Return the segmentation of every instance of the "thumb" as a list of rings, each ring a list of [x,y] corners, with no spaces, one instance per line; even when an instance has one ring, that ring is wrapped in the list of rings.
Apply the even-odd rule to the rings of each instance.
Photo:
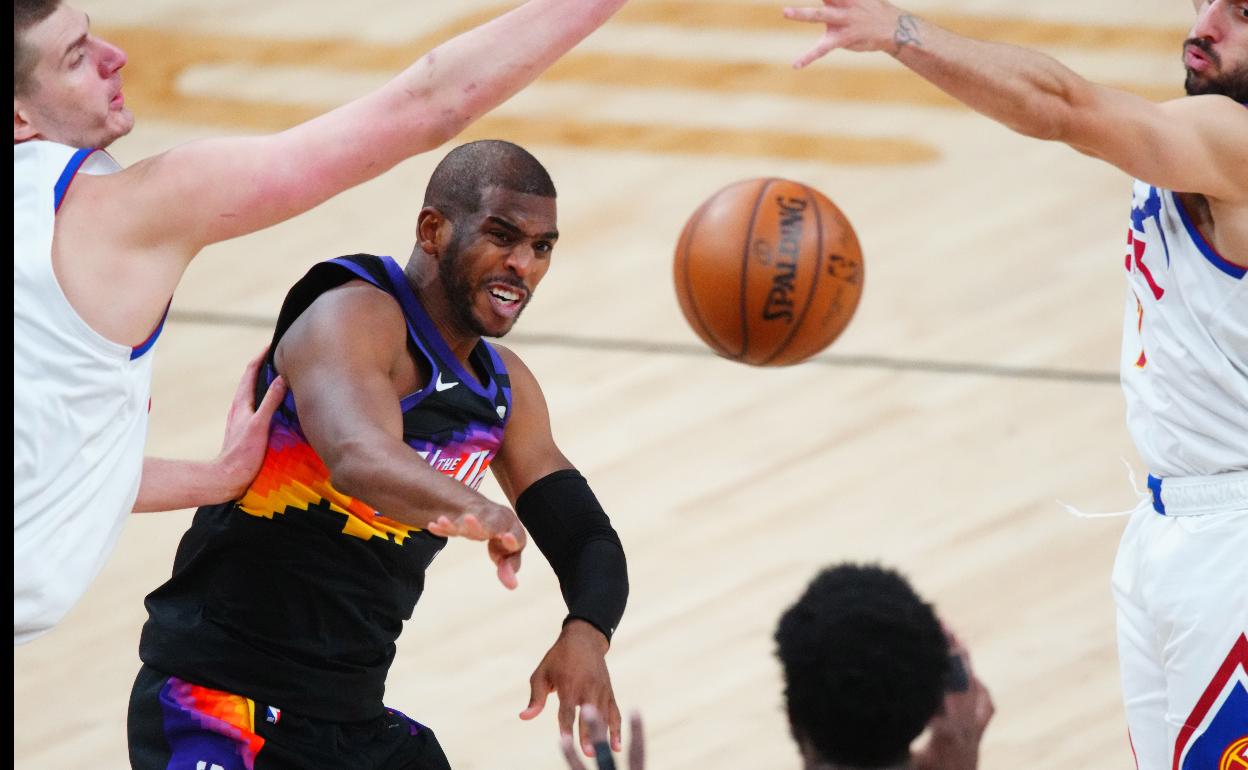
[[[544,708],[548,696],[552,689],[544,676],[539,673],[530,681],[531,693],[529,704],[518,716],[523,720],[531,720],[539,715]]]

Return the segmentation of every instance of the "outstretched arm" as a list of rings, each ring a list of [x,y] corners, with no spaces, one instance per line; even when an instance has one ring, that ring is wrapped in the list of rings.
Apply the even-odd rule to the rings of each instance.
[[[330,472],[330,482],[337,491],[363,501],[391,519],[438,534],[487,541],[501,582],[514,589],[520,553],[525,543],[525,534],[514,512],[435,470],[404,441],[400,398],[419,386],[407,348],[406,323],[397,304],[387,294],[362,282],[353,282],[320,296],[288,329],[278,345],[274,362],[287,381],[298,405],[300,424],[308,441]]]
[[[784,15],[793,20],[826,24],[826,32],[817,45],[794,64],[801,68],[837,48],[859,51],[883,51],[966,105],[1026,136],[1063,142],[1086,154],[1105,160],[1131,175],[1159,187],[1203,194],[1224,201],[1248,200],[1248,176],[1239,171],[1248,166],[1248,110],[1222,96],[1190,97],[1157,104],[1137,96],[1087,81],[1051,57],[1025,48],[964,38],[882,0],[826,0],[823,8],[787,8]]]
[[[254,232],[293,217],[347,189],[374,178],[410,156],[438,147],[529,83],[596,28],[602,25],[626,0],[532,0],[433,49],[380,89],[315,119],[274,135],[194,141],[107,176],[79,175],[67,195],[57,222],[57,251],[73,255],[74,270],[64,275],[66,295],[85,320],[106,337],[125,344],[146,338],[193,256],[208,244]],[[125,313],[116,313],[118,301],[126,303]]]
[[[605,661],[610,639],[624,611],[628,592],[627,568],[620,540],[584,478],[575,470],[553,441],[547,407],[538,383],[526,366],[510,350],[499,349],[512,381],[513,405],[503,444],[493,468],[503,490],[514,503],[518,515],[557,576],[568,611],[560,635],[530,677],[531,697],[520,718],[535,719],[543,710],[550,692],[559,694],[558,722],[561,735],[571,737],[579,706],[593,705],[608,723],[613,749],[620,750],[621,719]],[[587,756],[594,756],[588,724],[582,714],[579,726],[579,743]]]
[[[139,491],[133,509],[135,513],[175,510],[213,504],[235,499],[246,489],[258,472],[264,457],[271,419],[286,393],[285,382],[280,377],[272,383],[258,408],[253,408],[253,395],[258,372],[267,350],[251,361],[245,369],[227,416],[225,438],[221,453],[211,462],[172,460],[150,457],[144,459]]]

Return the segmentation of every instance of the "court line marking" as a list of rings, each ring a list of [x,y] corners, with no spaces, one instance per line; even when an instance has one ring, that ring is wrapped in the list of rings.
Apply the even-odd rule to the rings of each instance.
[[[825,353],[809,359],[806,363],[837,368],[855,368],[951,375],[983,376],[1007,379],[1104,385],[1119,384],[1119,373],[1051,367],[1014,366],[975,362],[942,361],[902,357]],[[604,352],[640,353],[716,359],[716,354],[701,344],[532,332],[511,332],[506,339],[518,344]],[[199,310],[172,310],[169,315],[168,322],[225,327],[257,328],[272,329],[277,320],[273,317]]]

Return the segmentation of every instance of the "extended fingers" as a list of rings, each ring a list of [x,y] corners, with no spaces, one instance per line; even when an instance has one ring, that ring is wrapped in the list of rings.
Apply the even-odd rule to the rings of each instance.
[[[530,720],[539,715],[544,708],[547,698],[553,688],[540,669],[530,679],[531,694],[529,704],[519,715],[522,720]],[[565,731],[561,730],[561,734],[571,737],[571,728]]]
[[[503,558],[497,560],[497,576],[501,583],[509,590],[514,590],[518,585],[518,579],[516,574],[519,567],[519,556],[518,554]]]
[[[972,690],[975,696],[975,716],[976,724],[980,733],[984,731],[995,712],[995,706],[990,693],[978,678],[972,678]]]
[[[557,716],[560,734],[572,735],[575,727],[576,705],[571,699],[565,698],[560,692]],[[579,743],[586,756],[593,756],[591,747],[588,742],[588,731],[583,720],[579,727]]]
[[[444,537],[450,537],[457,534],[457,529],[453,523],[447,516],[443,515],[426,523],[424,529],[432,534]]]
[[[839,40],[829,32],[822,37],[818,43],[805,54],[794,61],[793,65],[795,69],[800,69],[804,68],[836,48],[841,46]]]
[[[826,7],[786,7],[783,11],[785,18],[796,21],[828,24],[842,22],[846,17],[845,12],[838,8]]]
[[[584,770],[584,766],[579,757],[576,746],[570,735],[561,735],[560,740],[561,750],[568,765],[572,770]]]
[[[256,416],[261,420],[262,424],[267,425],[280,405],[287,391],[287,384],[283,377],[278,376],[270,385],[259,407],[256,411]]]
[[[266,346],[258,355],[249,360],[244,370],[243,374],[236,392],[236,398],[246,397],[250,395],[254,387],[257,375],[260,367],[264,361],[268,351]]]
[[[611,745],[613,750],[619,752],[622,748],[622,717],[613,697],[608,701],[607,710],[607,725],[610,731]]]
[[[628,755],[628,764],[629,770],[644,770],[645,764],[645,748],[644,731],[640,712],[634,710],[630,715],[630,745]]]

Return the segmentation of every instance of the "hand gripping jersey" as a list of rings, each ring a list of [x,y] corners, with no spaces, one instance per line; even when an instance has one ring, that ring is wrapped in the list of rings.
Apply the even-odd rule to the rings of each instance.
[[[1236,470],[1248,470],[1248,281],[1244,280],[1247,255],[1221,255],[1204,239],[1176,194],[1135,181],[1127,255],[1128,287],[1121,378],[1126,397],[1128,426],[1140,455],[1156,477],[1209,476]]]
[[[140,643],[140,657],[148,666],[188,681],[241,695],[310,717],[342,722],[374,719],[383,713],[382,696],[397,637],[423,591],[425,570],[446,540],[403,524],[332,488],[328,470],[303,435],[293,394],[289,394],[274,419],[262,470],[239,501],[199,509],[176,554],[172,578],[146,598],[149,615]],[[286,329],[323,293],[352,280],[364,280],[393,296],[406,318],[410,353],[425,363],[430,374],[425,386],[401,399],[404,441],[434,469],[475,488],[499,449],[510,408],[510,383],[503,363],[491,345],[482,340],[471,353],[471,371],[461,366],[422,308],[399,266],[390,258],[358,255],[318,264],[288,293],[257,391],[257,401],[275,376],[271,356]]]
[[[13,379],[14,411],[14,643],[25,642],[52,628],[71,608],[106,561],[134,504],[140,480],[148,415],[152,357],[146,354],[159,332],[159,326],[146,343],[133,348],[104,339],[79,317],[61,290],[52,266],[52,244],[56,213],[77,173],[104,174],[121,169],[105,152],[37,141],[14,145],[14,356]],[[73,270],[74,254],[65,254],[65,269]]]

